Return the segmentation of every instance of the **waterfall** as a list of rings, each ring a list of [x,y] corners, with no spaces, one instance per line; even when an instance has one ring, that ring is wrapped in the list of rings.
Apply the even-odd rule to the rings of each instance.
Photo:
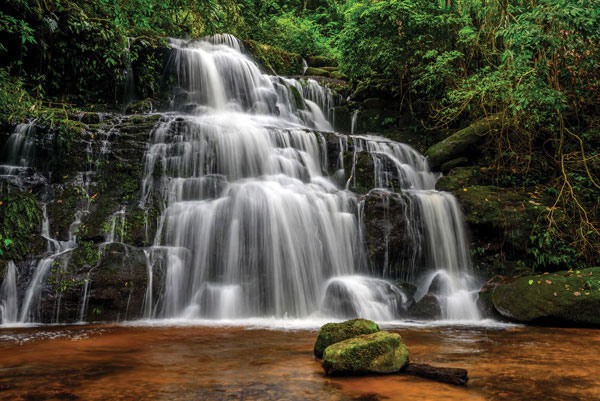
[[[319,310],[327,280],[332,277],[353,274],[361,269],[362,250],[358,241],[357,202],[353,194],[342,190],[327,178],[327,151],[324,138],[309,129],[332,130],[327,117],[336,100],[332,92],[313,81],[302,82],[262,74],[255,63],[230,44],[239,42],[223,35],[217,39],[191,41],[171,40],[173,54],[169,63],[180,85],[174,107],[181,112],[162,122],[151,134],[151,144],[145,156],[142,203],[154,191],[158,191],[165,204],[162,227],[155,241],[166,267],[164,293],[153,299],[151,290],[147,292],[145,309],[154,316],[228,318],[254,316],[305,317]],[[160,166],[163,178],[155,180],[153,172]]]
[[[400,278],[417,285],[416,300],[431,292],[438,297],[445,319],[462,320],[480,318],[475,302],[478,285],[472,270],[461,210],[454,196],[434,190],[438,175],[430,170],[425,157],[407,145],[376,136],[356,134],[358,111],[352,115],[352,136],[332,132],[333,110],[340,100],[331,90],[312,79],[301,80],[266,75],[243,51],[243,44],[232,35],[218,35],[194,40],[169,39],[172,50],[165,72],[176,82],[169,107],[150,132],[143,160],[139,206],[148,212],[150,206],[161,209],[153,244],[145,250],[148,280],[142,308],[145,318],[240,319],[259,317],[292,318],[328,317],[343,318],[360,316],[388,322],[405,316],[412,299],[395,280]],[[41,302],[50,271],[66,269],[70,258],[58,256],[78,247],[78,232],[91,208],[90,187],[98,166],[91,162],[86,170],[75,175],[75,182],[83,194],[68,232],[68,242],[53,239],[44,203],[41,234],[48,242],[48,252],[38,263],[17,307],[16,267],[9,263],[0,294],[2,321],[34,322],[39,320]],[[407,239],[412,252],[402,277],[391,274],[386,252],[383,270],[372,275],[365,245],[365,198],[350,191],[360,152],[366,152],[373,162],[372,194],[383,198],[385,209],[392,198],[406,205]],[[36,146],[29,133],[33,124],[17,126],[2,152],[0,174],[30,168]],[[127,225],[125,204],[105,219],[105,243],[123,241]],[[85,320],[93,279],[88,272],[78,305],[79,319]],[[112,128],[98,137],[100,159],[108,154],[111,135],[119,132]],[[328,153],[337,146],[337,160],[328,160]],[[392,228],[386,228],[384,238],[386,250]],[[59,305],[55,305],[54,320],[59,321]],[[91,157],[93,147],[90,139],[86,150]],[[343,178],[349,169],[352,173],[344,186]],[[130,313],[131,287],[125,317]],[[343,156],[353,151],[352,164]]]
[[[35,141],[34,137],[35,131],[35,126],[33,122],[31,123],[22,123],[17,125],[4,145],[0,154],[0,179],[5,182],[12,184],[19,189],[23,189],[23,182],[27,177],[31,169],[31,164],[35,155]]]
[[[452,320],[476,320],[481,318],[476,302],[480,285],[473,273],[463,215],[456,199],[451,194],[435,190],[435,184],[440,175],[430,172],[426,158],[408,145],[391,141],[385,138],[370,135],[352,136],[354,147],[354,164],[359,152],[366,152],[372,157],[374,168],[373,180],[376,188],[400,192],[412,200],[407,203],[412,227],[408,232],[414,244],[418,244],[414,249],[422,255],[416,255],[413,262],[421,265],[409,267],[410,272],[416,272],[420,277],[407,276],[409,280],[417,283],[418,289],[415,297],[417,301],[430,291],[430,287],[435,278],[439,284],[436,295],[440,301],[444,318]]]
[[[338,100],[331,91],[312,80],[301,81],[262,74],[257,65],[241,52],[243,45],[229,34],[214,37],[191,40],[170,39],[172,53],[168,66],[179,85],[173,92],[172,113],[166,115],[150,134],[150,144],[144,158],[141,207],[145,205],[152,193],[158,194],[164,207],[154,245],[147,253],[149,279],[144,305],[146,317],[171,317],[227,319],[267,316],[282,317],[306,317],[316,314],[339,316],[364,316],[391,321],[405,312],[408,298],[400,289],[384,279],[364,276],[368,269],[362,238],[361,203],[355,194],[338,186],[328,175],[327,144],[323,136],[311,130],[331,131],[332,110]],[[471,283],[458,277],[470,274],[470,260],[460,210],[453,196],[433,190],[438,176],[430,171],[425,158],[409,146],[378,137],[353,135],[354,153],[369,152],[375,165],[374,188],[412,198],[410,215],[415,216],[414,241],[422,243],[424,267],[415,269],[421,298],[427,291],[425,272],[438,272],[444,290],[439,295],[445,318],[475,319],[478,312],[461,312],[462,302],[473,303]],[[164,286],[161,294],[154,294],[152,288],[153,269],[164,268]],[[349,149],[348,138],[339,135],[340,153]],[[345,168],[341,153],[336,176]],[[452,297],[461,291],[468,296],[458,299]],[[354,132],[358,115],[354,113],[352,125]]]
[[[17,283],[16,285],[17,275],[17,270],[13,261],[9,261],[6,267],[6,271],[2,286],[0,288],[0,322],[3,324],[13,323],[17,322],[18,315]]]

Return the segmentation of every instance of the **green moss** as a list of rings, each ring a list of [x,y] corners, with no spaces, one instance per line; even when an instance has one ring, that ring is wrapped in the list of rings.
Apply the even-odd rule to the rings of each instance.
[[[306,108],[303,96],[302,95],[298,90],[297,88],[293,86],[289,86],[290,93],[292,94],[294,101],[295,107],[299,110],[303,110]]]
[[[308,65],[312,67],[320,67],[337,66],[337,61],[334,59],[329,57],[321,56],[310,56],[307,60]]]
[[[402,338],[398,334],[382,331],[371,334],[361,335],[344,341],[338,342],[326,348],[323,357],[323,367],[327,375],[354,374],[377,373],[392,373],[398,371],[409,362],[409,354]]]
[[[243,43],[251,55],[262,65],[273,73],[281,75],[296,75],[302,73],[302,58],[299,54],[287,52],[275,47],[262,44],[252,40],[245,40]]]
[[[468,158],[463,156],[464,157],[459,157],[451,160],[442,164],[440,168],[442,172],[446,174],[446,173],[450,172],[453,168],[464,166],[469,164],[469,160]]]
[[[349,79],[348,76],[338,71],[334,71],[330,72],[330,78],[334,79],[347,81]]]
[[[477,121],[465,128],[456,132],[445,139],[437,143],[429,148],[426,153],[430,166],[436,168],[449,161],[465,155],[472,150],[483,141],[484,137],[492,130],[499,126],[502,121],[499,115],[495,115]]]
[[[53,231],[53,235],[57,238],[63,240],[67,239],[70,225],[74,220],[75,214],[82,202],[87,200],[84,189],[74,184],[70,184],[59,187],[55,194],[55,200],[47,205],[47,209],[50,225]],[[62,179],[70,179],[72,175],[65,175]]]
[[[445,175],[438,180],[436,184],[436,189],[442,191],[447,191],[449,192],[463,190],[463,188],[482,184],[484,181],[483,173],[480,168],[475,166],[476,167],[455,167],[449,174]]]
[[[12,192],[0,199],[0,257],[8,259],[21,260],[30,252],[33,237],[39,232],[42,216],[42,212],[41,207],[37,199],[33,194],[24,192]]]
[[[314,348],[314,354],[320,358],[327,347],[341,341],[364,334],[369,334],[377,332],[380,330],[377,324],[372,321],[364,319],[354,319],[339,323],[328,323],[322,326],[317,337]]]
[[[353,110],[351,110],[348,106],[344,105],[345,106],[338,106],[334,108],[334,125],[335,123],[334,129],[339,132],[350,133],[351,129],[351,122]]]
[[[318,76],[329,77],[330,73],[327,71],[323,69],[312,67],[308,67],[304,73],[304,75],[311,76]]]
[[[562,271],[550,274],[541,274],[522,277],[499,284],[493,289],[492,298],[495,309],[504,316],[522,322],[534,323],[584,325],[600,326],[600,266],[585,269],[572,271]]]
[[[89,241],[81,243],[79,247],[75,249],[72,253],[72,257],[70,265],[74,266],[76,268],[80,268],[87,265],[91,267],[95,266],[98,262],[100,258],[100,251],[94,246],[93,242]]]
[[[355,153],[352,151],[348,151],[343,154],[344,160],[344,171],[345,175],[344,179],[346,182],[350,179],[350,184],[349,189],[360,194],[364,194],[374,187],[374,165],[372,156],[367,152],[360,152],[356,153],[356,161],[354,164]]]

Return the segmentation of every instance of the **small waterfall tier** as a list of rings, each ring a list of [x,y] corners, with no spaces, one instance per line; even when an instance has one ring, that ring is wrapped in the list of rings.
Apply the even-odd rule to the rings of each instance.
[[[356,168],[357,153],[367,152],[373,161],[375,192],[384,197],[395,197],[400,201],[406,203],[409,226],[407,233],[411,243],[413,256],[412,263],[407,272],[402,278],[417,284],[416,301],[420,300],[429,291],[438,298],[441,304],[443,317],[450,320],[476,320],[481,318],[476,302],[480,285],[472,270],[472,265],[462,212],[456,199],[449,193],[435,190],[435,184],[440,175],[430,171],[426,158],[408,145],[391,141],[385,138],[371,135],[351,135],[354,151],[352,170]]]

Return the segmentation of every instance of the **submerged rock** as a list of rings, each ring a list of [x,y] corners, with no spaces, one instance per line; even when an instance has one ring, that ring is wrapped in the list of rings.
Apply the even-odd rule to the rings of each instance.
[[[493,305],[500,314],[510,319],[525,323],[544,324],[600,326],[600,266],[574,271],[562,271],[551,274],[541,274],[521,277],[514,279],[508,279],[496,285],[492,294]]]
[[[326,348],[331,345],[360,335],[376,333],[380,330],[378,325],[375,322],[360,318],[338,323],[328,323],[322,326],[319,332],[314,348],[314,355],[321,358]]]
[[[392,373],[397,372],[409,363],[409,354],[402,338],[398,334],[382,331],[370,334],[363,335],[333,344],[326,348],[323,357],[323,367],[327,375],[355,374],[382,373]]]

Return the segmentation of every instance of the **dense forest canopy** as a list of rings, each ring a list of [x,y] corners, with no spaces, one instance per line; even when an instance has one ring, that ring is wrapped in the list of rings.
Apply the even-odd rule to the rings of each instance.
[[[160,97],[163,62],[160,49],[166,47],[165,37],[195,37],[225,32],[306,57],[320,56],[335,60],[356,90],[372,87],[412,115],[416,124],[433,139],[466,126],[486,116],[499,115],[502,125],[486,138],[482,156],[497,185],[518,187],[550,201],[531,231],[527,257],[532,260],[532,268],[540,270],[600,262],[600,108],[600,3],[596,0],[265,0],[14,0],[0,7],[0,120],[8,124],[35,117],[60,127],[68,137],[69,123],[64,110],[72,108],[120,108],[129,71],[135,72],[135,90],[139,99]]]

